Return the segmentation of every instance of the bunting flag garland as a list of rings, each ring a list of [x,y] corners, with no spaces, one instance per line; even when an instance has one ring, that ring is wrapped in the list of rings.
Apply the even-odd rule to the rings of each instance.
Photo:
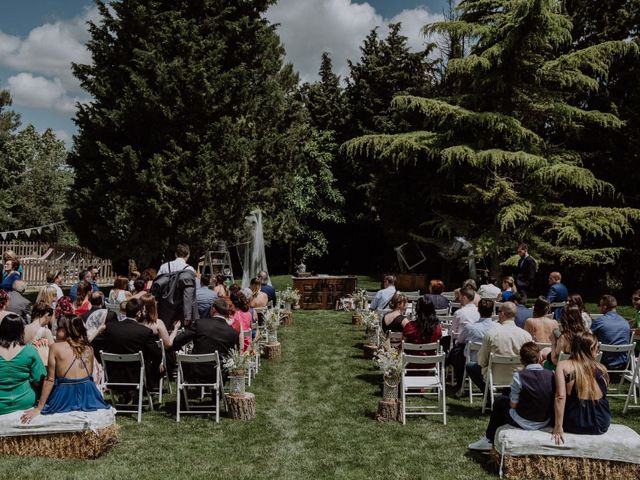
[[[4,240],[14,238],[18,238],[20,234],[24,233],[28,238],[35,233],[40,234],[44,231],[53,231],[57,229],[61,225],[65,224],[66,222],[63,221],[59,222],[55,222],[50,224],[42,225],[41,226],[3,232],[0,232],[0,237]]]

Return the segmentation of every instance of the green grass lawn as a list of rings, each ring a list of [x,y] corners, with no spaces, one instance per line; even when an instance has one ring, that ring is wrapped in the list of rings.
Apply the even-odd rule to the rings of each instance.
[[[229,478],[244,479],[372,479],[382,478],[405,479],[469,479],[496,478],[488,470],[486,456],[470,454],[465,446],[483,433],[488,417],[481,415],[479,405],[448,398],[448,425],[444,427],[438,417],[410,419],[405,427],[397,423],[378,423],[373,417],[381,391],[381,377],[373,363],[362,358],[363,327],[351,326],[349,313],[296,311],[293,326],[281,328],[279,334],[284,356],[280,361],[263,361],[263,368],[250,390],[256,394],[258,405],[257,419],[248,423],[236,422],[223,417],[218,425],[210,417],[188,416],[179,423],[175,423],[175,400],[170,396],[164,409],[144,414],[142,424],[137,424],[131,417],[119,416],[117,421],[122,427],[120,443],[104,457],[91,461],[57,460],[10,457],[1,457],[0,478],[95,479],[139,478],[144,479],[172,478],[185,479]],[[640,410],[622,417],[622,400],[611,400],[615,420],[640,431]]]

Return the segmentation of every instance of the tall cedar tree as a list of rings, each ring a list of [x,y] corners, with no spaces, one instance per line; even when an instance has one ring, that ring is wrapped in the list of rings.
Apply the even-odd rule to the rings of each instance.
[[[416,221],[407,224],[405,229],[420,237],[420,223],[428,235],[448,238],[459,234],[471,240],[479,254],[488,257],[494,274],[498,272],[500,260],[522,240],[529,241],[536,256],[566,264],[598,265],[615,263],[622,249],[617,243],[640,217],[638,209],[610,207],[614,197],[611,185],[596,178],[582,163],[580,142],[586,126],[598,126],[601,136],[622,127],[623,122],[613,114],[583,109],[580,101],[599,87],[595,77],[605,77],[616,58],[638,54],[635,44],[628,42],[608,42],[566,54],[560,54],[571,42],[571,23],[554,0],[468,0],[460,2],[461,19],[431,25],[425,28],[425,33],[454,32],[476,38],[470,54],[463,58],[450,60],[446,73],[449,84],[457,87],[448,97],[430,99],[413,96],[399,96],[394,99],[394,106],[414,122],[418,130],[392,135],[369,135],[352,140],[345,145],[345,152],[352,157],[364,155],[395,166],[398,171],[419,164],[421,178],[413,181],[428,183],[431,196],[429,204],[414,207]]]
[[[196,251],[204,249],[215,239],[232,239],[242,228],[245,215],[255,206],[265,209],[267,238],[277,229],[286,242],[294,233],[297,223],[283,225],[274,221],[274,205],[291,210],[297,206],[283,198],[288,180],[302,170],[297,163],[307,160],[308,141],[300,141],[306,120],[294,114],[290,101],[298,79],[290,67],[283,65],[283,50],[275,29],[263,16],[274,0],[241,0],[230,2],[219,0],[129,0],[98,4],[102,21],[90,25],[91,40],[87,43],[93,62],[89,65],[74,65],[74,72],[93,99],[89,105],[80,105],[76,119],[79,131],[70,160],[76,174],[68,217],[81,242],[100,255],[115,258],[131,256],[145,263],[168,252],[177,241],[189,242]],[[312,161],[304,168],[315,169]]]
[[[16,130],[20,124],[20,119],[19,115],[9,109],[12,102],[10,94],[7,90],[0,90],[0,227],[2,230],[17,227],[17,219],[11,214],[16,204],[16,199],[12,192],[17,176],[17,172],[21,172],[19,166],[15,158],[10,158],[8,148],[10,143]]]

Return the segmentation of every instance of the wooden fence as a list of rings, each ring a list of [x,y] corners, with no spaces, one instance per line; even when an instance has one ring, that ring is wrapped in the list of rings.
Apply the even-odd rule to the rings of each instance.
[[[62,282],[63,286],[69,286],[78,281],[79,273],[91,266],[99,267],[99,275],[97,281],[99,285],[113,285],[114,277],[111,260],[105,260],[95,256],[85,249],[31,242],[0,242],[0,251],[13,250],[19,259],[23,268],[22,278],[26,281],[29,289],[46,285],[47,271],[60,271],[63,278]]]

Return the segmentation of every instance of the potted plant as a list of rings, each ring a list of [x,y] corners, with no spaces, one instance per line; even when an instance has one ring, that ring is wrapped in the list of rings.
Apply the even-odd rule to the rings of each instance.
[[[281,312],[280,308],[273,308],[268,310],[265,316],[264,324],[266,332],[266,343],[269,344],[277,343],[277,331],[280,324]]]
[[[232,348],[223,363],[224,368],[229,372],[230,390],[230,394],[240,395],[245,393],[245,376],[250,364],[250,358],[247,352],[243,353],[240,349]]]
[[[387,339],[378,350],[374,360],[382,372],[384,381],[383,388],[383,400],[398,400],[398,387],[400,380],[403,364],[401,354],[396,348],[392,347]]]
[[[279,292],[280,301],[284,303],[284,310],[290,310],[298,305],[301,296],[298,290],[294,290],[289,286],[283,291]]]
[[[366,327],[366,331],[365,332],[367,344],[372,345],[378,345],[379,341],[379,330],[380,324],[378,314],[376,311],[364,313],[363,318],[363,322]]]

